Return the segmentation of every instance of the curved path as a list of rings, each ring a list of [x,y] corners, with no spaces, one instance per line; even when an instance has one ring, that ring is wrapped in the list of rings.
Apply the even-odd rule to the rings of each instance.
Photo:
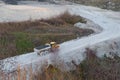
[[[109,40],[115,39],[120,37],[120,12],[117,12],[106,10],[101,9],[93,7],[88,6],[76,5],[64,5],[64,7],[68,9],[68,11],[74,14],[80,15],[90,20],[91,20],[102,27],[103,29],[104,30],[100,33],[95,35],[91,35],[87,37],[83,37],[83,38],[70,41],[62,43],[60,46],[60,51],[56,54],[58,55],[49,54],[45,56],[39,56],[34,52],[19,56],[10,58],[1,61],[5,64],[3,70],[14,70],[18,65],[19,63],[23,68],[23,66],[33,64],[38,64],[38,63],[42,65],[45,61],[51,62],[51,60],[58,60],[56,59],[61,58],[67,62],[71,61],[72,60],[78,60],[80,61],[84,59],[84,52],[86,47],[91,46],[95,46],[100,43]],[[54,5],[51,7],[57,7],[53,9],[56,9],[56,11],[58,6]],[[49,7],[48,5],[46,6],[41,6],[46,8]],[[47,13],[50,11],[46,11]],[[14,63],[15,62],[17,63]]]

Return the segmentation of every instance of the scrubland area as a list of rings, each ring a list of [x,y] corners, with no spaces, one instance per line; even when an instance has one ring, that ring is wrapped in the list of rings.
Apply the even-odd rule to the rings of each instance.
[[[43,65],[43,68],[41,69],[38,68],[35,72],[33,72],[34,68],[33,70],[32,65],[27,69],[25,69],[21,70],[19,66],[17,70],[12,72],[12,75],[8,73],[9,74],[3,74],[1,73],[0,75],[3,75],[1,79],[4,80],[8,79],[11,80],[28,80],[26,79],[31,80],[119,80],[120,78],[120,72],[119,68],[120,64],[120,57],[114,54],[113,53],[113,57],[108,57],[105,55],[101,58],[99,58],[96,56],[96,52],[88,48],[86,48],[86,53],[85,51],[86,56],[85,60],[83,60],[78,66],[74,60],[70,61],[72,62],[67,63],[67,65],[71,66],[71,63],[75,68],[74,70],[66,71],[62,71],[59,69],[57,65]],[[64,63],[62,64],[61,62],[61,68],[62,66],[63,64],[64,66]]]
[[[55,41],[59,43],[73,39],[78,38],[76,37],[86,36],[93,33],[95,31],[88,29],[82,29],[75,27],[74,28],[74,24],[78,22],[85,23],[86,23],[85,19],[79,16],[68,14],[70,13],[66,12],[56,17],[54,17],[49,19],[33,20],[35,21],[30,20],[21,22],[8,22],[0,23],[0,55],[0,59],[4,59],[5,58],[22,54],[29,52],[32,52],[34,47],[39,46],[52,41]]]
[[[38,74],[33,76],[33,79],[36,80],[119,80],[120,78],[120,72],[119,68],[120,64],[120,57],[118,55],[114,54],[113,55],[112,59],[111,57],[107,57],[105,54],[102,58],[98,58],[95,51],[94,51],[90,49],[86,49],[86,53],[85,51],[86,56],[85,60],[83,60],[78,66],[74,60],[73,60],[67,65],[72,65],[70,64],[75,65],[73,66],[77,68],[75,70],[67,71],[66,72],[62,71],[55,67],[51,65],[46,69],[46,67],[42,74]]]

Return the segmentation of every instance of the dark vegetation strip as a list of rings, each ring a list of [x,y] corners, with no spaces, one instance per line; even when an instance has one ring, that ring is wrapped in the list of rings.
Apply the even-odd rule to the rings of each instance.
[[[76,3],[84,5],[95,6],[105,9],[111,10],[120,11],[120,7],[119,3],[120,5],[120,0],[67,0],[65,1],[70,1]]]

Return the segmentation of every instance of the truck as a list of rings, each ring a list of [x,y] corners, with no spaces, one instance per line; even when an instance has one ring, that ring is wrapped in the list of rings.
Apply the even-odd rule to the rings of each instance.
[[[51,52],[55,52],[58,51],[59,47],[60,47],[59,44],[58,44],[55,42],[49,42],[51,43],[47,43],[44,45],[39,46],[34,48],[34,53],[35,51],[38,55],[42,56],[47,54]]]

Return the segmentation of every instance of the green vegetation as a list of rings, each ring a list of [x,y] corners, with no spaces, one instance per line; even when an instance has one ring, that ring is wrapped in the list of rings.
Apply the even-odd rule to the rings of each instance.
[[[32,21],[28,20],[30,21],[18,22],[14,22],[0,23],[0,55],[0,59],[2,59],[8,57],[14,56],[22,54],[29,52],[32,52],[34,47],[42,45],[48,42],[55,41],[59,43],[63,43],[62,42],[77,38],[77,37],[86,36],[93,33],[93,31],[89,29],[82,29],[72,26],[77,22],[79,22],[86,23],[85,19],[79,16],[68,14],[70,13],[66,12],[62,14],[56,17],[55,17],[48,19],[44,19]]]
[[[33,42],[31,41],[27,38],[27,34],[21,33],[16,33],[14,34],[16,38],[16,40],[15,38],[16,47],[18,54],[19,52],[22,53],[26,53],[27,51],[31,51],[29,50],[35,46],[31,43]]]

